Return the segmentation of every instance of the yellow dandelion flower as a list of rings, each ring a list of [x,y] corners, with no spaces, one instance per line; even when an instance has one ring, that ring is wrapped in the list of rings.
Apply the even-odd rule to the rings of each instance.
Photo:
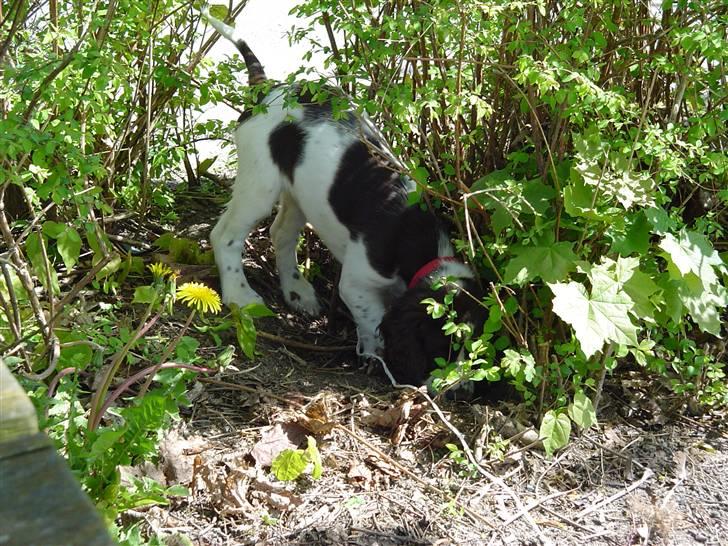
[[[159,262],[155,263],[147,266],[153,276],[155,280],[160,280],[164,278],[169,275],[173,275],[173,271],[166,264]]]
[[[177,288],[177,298],[188,306],[202,312],[206,312],[211,311],[217,314],[221,309],[221,302],[220,297],[216,291],[201,283],[192,282],[188,282]]]

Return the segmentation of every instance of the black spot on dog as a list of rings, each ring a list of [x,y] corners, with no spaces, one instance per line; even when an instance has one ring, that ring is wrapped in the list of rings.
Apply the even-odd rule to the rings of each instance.
[[[290,122],[281,122],[272,132],[269,138],[269,146],[273,161],[279,168],[289,179],[293,184],[293,172],[296,166],[300,163],[306,134],[305,132],[298,124]]]
[[[226,269],[228,270],[226,271],[230,271],[232,270],[232,266],[228,265]]]
[[[229,247],[233,245],[235,241],[234,240],[230,240],[227,245]]]
[[[366,246],[368,259],[377,272],[388,277],[397,272],[406,283],[420,267],[438,256],[438,241],[444,231],[436,217],[428,211],[423,211],[417,206],[407,207],[407,198],[409,181],[394,170],[392,165],[387,165],[382,157],[371,152],[366,143],[358,141],[350,145],[342,157],[329,194],[329,202],[339,221],[348,228],[352,240],[363,239]]]
[[[290,292],[289,293],[289,297],[291,301],[297,301],[301,299],[299,294],[297,292],[293,291],[292,291]]]
[[[234,273],[238,273],[240,272],[240,268],[238,267],[236,267],[234,271],[236,272]]]
[[[292,277],[297,280],[300,279],[300,273],[298,271],[294,271],[296,272],[293,272]]]
[[[241,282],[240,284],[241,288],[246,288],[246,284],[245,282]]]

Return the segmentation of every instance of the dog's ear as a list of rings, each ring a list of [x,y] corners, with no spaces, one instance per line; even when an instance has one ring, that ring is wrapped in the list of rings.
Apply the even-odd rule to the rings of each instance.
[[[433,296],[433,291],[425,287],[416,287],[405,292],[390,308],[383,318],[380,328],[385,347],[385,362],[396,381],[401,384],[422,385],[435,367],[435,357],[446,356],[449,349],[449,341],[442,331],[443,320],[434,319],[427,314],[426,306],[421,303],[423,299]]]

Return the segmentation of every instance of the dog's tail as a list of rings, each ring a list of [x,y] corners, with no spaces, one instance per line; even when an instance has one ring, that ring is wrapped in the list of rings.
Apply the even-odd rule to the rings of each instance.
[[[239,35],[237,30],[212,16],[206,4],[201,11],[203,17],[224,37],[234,44],[243,57],[247,68],[249,79],[249,84],[253,85],[261,83],[267,80],[263,67],[258,59],[244,40]]]

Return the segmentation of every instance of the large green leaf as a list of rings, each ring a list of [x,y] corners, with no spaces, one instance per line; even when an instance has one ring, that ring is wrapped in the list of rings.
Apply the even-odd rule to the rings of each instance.
[[[719,254],[714,249],[709,241],[702,234],[692,231],[682,230],[677,238],[668,232],[658,246],[663,249],[663,256],[674,264],[682,276],[693,273],[702,280],[704,285],[710,285],[718,282],[718,277],[715,270],[716,268],[721,272],[725,273],[726,268]]]
[[[591,399],[586,396],[582,391],[580,391],[575,394],[573,402],[568,408],[568,413],[571,418],[577,425],[583,429],[589,428],[597,423],[596,413]]]
[[[622,233],[615,236],[612,246],[612,250],[623,256],[628,256],[634,254],[646,254],[649,248],[649,239],[650,235],[649,224],[644,212],[640,211],[637,215],[627,220],[627,229]]]
[[[303,450],[284,449],[272,462],[271,470],[278,480],[285,481],[289,481],[297,479],[305,470],[309,462]]]
[[[728,290],[718,283],[706,286],[701,279],[692,273],[688,273],[678,288],[678,294],[683,304],[696,324],[704,331],[720,337],[722,324],[721,317],[721,309],[728,305]]]
[[[682,230],[676,239],[672,234],[666,234],[659,246],[665,252],[661,253],[668,263],[667,269],[670,276],[677,284],[677,293],[685,308],[700,329],[720,337],[721,329],[721,310],[728,305],[728,290],[721,284],[719,274],[726,275],[726,268],[721,257],[704,235],[697,232]]]
[[[586,356],[590,357],[601,349],[606,342],[633,346],[637,345],[637,328],[631,321],[629,314],[633,311],[634,303],[624,288],[625,283],[631,278],[638,263],[637,258],[619,258],[616,262],[607,258],[598,266],[586,266],[582,268],[593,285],[589,294],[585,286],[577,282],[548,284],[554,294],[553,310],[563,320],[572,326]]]
[[[520,285],[539,277],[546,282],[556,282],[565,278],[568,273],[574,270],[577,257],[572,250],[573,242],[553,242],[542,246],[516,247],[511,250],[515,257],[507,265],[504,276],[504,282],[509,283],[514,282]]]
[[[57,238],[57,247],[67,269],[71,270],[76,263],[80,254],[81,246],[81,239],[79,234],[73,227],[67,226],[65,230],[60,233]]]
[[[570,436],[571,428],[571,423],[569,417],[563,413],[556,414],[552,409],[544,415],[539,432],[539,436],[542,440],[547,455],[550,456],[555,451],[567,445]]]
[[[650,276],[637,269],[624,285],[624,290],[634,302],[634,307],[632,313],[634,317],[653,323],[656,307],[653,297],[660,289]]]

